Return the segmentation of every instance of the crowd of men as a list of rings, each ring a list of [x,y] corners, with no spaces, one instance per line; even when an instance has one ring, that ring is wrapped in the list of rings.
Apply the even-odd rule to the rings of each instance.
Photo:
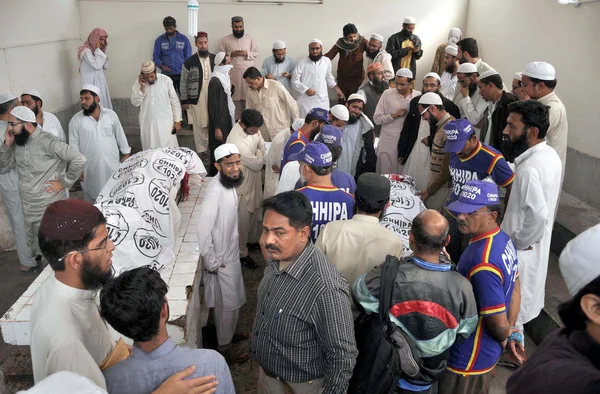
[[[113,277],[111,267],[112,244],[103,215],[93,204],[105,182],[132,151],[111,102],[104,71],[107,66],[107,32],[95,28],[79,50],[82,110],[70,120],[67,136],[54,116],[42,110],[42,95],[36,90],[0,95],[0,127],[6,128],[0,152],[0,186],[7,205],[23,271],[35,271],[47,261],[55,274],[38,289],[31,317],[31,350],[35,383],[49,384],[54,373],[63,373],[62,384],[92,383],[111,393],[168,392],[235,392],[227,363],[259,362],[258,393],[366,393],[362,370],[380,373],[383,364],[367,359],[374,337],[364,335],[368,315],[388,321],[408,346],[398,348],[401,360],[387,393],[488,393],[497,362],[519,368],[508,384],[508,393],[540,393],[560,382],[565,393],[598,390],[598,365],[594,351],[598,346],[598,269],[586,247],[600,244],[597,227],[574,241],[561,257],[562,272],[575,298],[560,310],[567,327],[548,341],[548,346],[526,363],[523,325],[538,316],[543,306],[551,233],[564,174],[568,125],[565,108],[554,91],[557,84],[554,66],[544,62],[532,62],[511,78],[512,94],[497,71],[479,57],[478,41],[453,28],[447,42],[438,47],[431,72],[415,82],[417,63],[424,53],[414,18],[404,18],[401,31],[389,37],[384,50],[384,37],[373,33],[368,41],[351,22],[342,28],[343,35],[325,55],[321,39],[308,42],[308,56],[295,64],[279,39],[260,69],[253,64],[260,54],[255,40],[245,32],[243,17],[232,17],[232,34],[222,39],[219,53],[209,53],[207,32],[199,32],[195,38],[196,54],[172,17],[164,18],[165,34],[156,39],[152,61],[144,62],[132,89],[131,103],[139,107],[142,149],[178,146],[177,135],[185,118],[194,131],[196,152],[210,162],[211,180],[199,211],[197,230],[206,305],[214,310],[218,351],[179,348],[165,331],[169,315],[166,285],[158,273],[144,266]],[[396,234],[378,223],[390,204],[391,182],[384,174],[402,174],[412,177],[427,208],[413,219],[408,246]],[[260,248],[267,264],[258,290],[258,304],[251,334],[237,331],[240,310],[247,301],[241,267],[259,268],[248,252]],[[586,374],[564,372],[572,367],[559,354],[567,347]],[[66,199],[69,188],[80,179],[86,201]],[[113,339],[106,323],[134,343],[132,347]],[[330,107],[329,89],[334,89],[340,103]],[[542,374],[540,368],[563,368],[561,374]],[[333,76],[331,62],[339,54],[337,79]],[[251,339],[251,355],[241,345]],[[415,370],[409,371],[410,360],[417,360]],[[99,290],[100,309],[93,301]],[[583,267],[594,275],[581,275]]]

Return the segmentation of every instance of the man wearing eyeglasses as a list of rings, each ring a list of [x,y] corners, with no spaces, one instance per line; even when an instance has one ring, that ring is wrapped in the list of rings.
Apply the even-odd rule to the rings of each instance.
[[[503,210],[497,186],[491,182],[472,180],[463,186],[457,200],[446,207],[456,216],[460,232],[471,237],[469,245],[458,262],[458,272],[468,279],[471,283],[477,304],[479,319],[476,330],[463,342],[455,343],[450,350],[447,370],[439,385],[439,394],[475,394],[486,393],[490,391],[491,372],[499,358],[510,334],[510,327],[514,325],[519,312],[520,298],[520,285],[518,277],[518,259],[515,245],[508,235],[500,229],[499,225],[502,220]]]
[[[115,246],[108,235],[106,220],[98,208],[82,200],[69,199],[55,202],[49,205],[42,218],[39,233],[40,248],[54,272],[40,287],[33,299],[31,315],[31,331],[30,346],[34,379],[36,383],[57,371],[70,371],[89,379],[102,389],[106,390],[106,383],[102,371],[129,356],[129,348],[121,341],[116,343],[107,325],[100,315],[96,301],[96,292],[113,277],[112,256]],[[195,366],[175,374],[165,381],[154,393],[208,393],[217,385],[212,376],[183,380],[194,372]],[[195,387],[197,391],[188,391]]]
[[[8,126],[5,132],[5,141],[0,147],[0,153],[10,153],[14,154],[19,181],[19,188],[22,204],[27,243],[34,257],[40,255],[37,237],[39,227],[44,211],[49,204],[66,198],[66,192],[80,176],[86,163],[86,159],[76,148],[72,147],[49,133],[43,132],[37,123],[35,113],[26,107],[20,106],[11,110],[8,120]]]

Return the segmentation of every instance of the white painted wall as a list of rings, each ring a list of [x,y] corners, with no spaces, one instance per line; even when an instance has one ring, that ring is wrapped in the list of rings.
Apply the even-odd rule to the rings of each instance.
[[[557,0],[477,0],[469,2],[466,35],[478,39],[482,59],[498,70],[508,86],[514,72],[521,71],[526,64],[533,61],[547,61],[556,67],[558,85],[556,91],[567,108],[569,127],[569,147],[595,157],[600,157],[600,137],[596,125],[600,124],[600,112],[597,107],[597,94],[600,89],[600,81],[597,77],[600,54],[598,39],[600,35],[600,2],[585,4],[578,7],[559,5]]]
[[[324,42],[324,51],[328,51],[342,34],[342,27],[349,22],[355,23],[361,34],[367,37],[376,32],[387,37],[401,29],[403,16],[413,16],[417,18],[416,34],[423,40],[424,56],[417,62],[418,78],[422,77],[430,69],[437,46],[446,41],[449,29],[456,26],[465,29],[467,0],[421,0],[417,2],[408,0],[325,0],[323,5],[302,4],[266,5],[246,4],[233,0],[223,0],[209,4],[200,2],[199,30],[208,31],[210,51],[216,51],[223,36],[231,34],[230,17],[241,14],[245,20],[246,32],[256,38],[260,51],[260,57],[256,63],[259,69],[265,56],[271,56],[272,41],[280,39],[286,42],[289,54],[297,61],[308,54],[308,42],[314,37],[319,38]],[[82,27],[85,37],[94,27],[101,27],[107,30],[109,37],[108,53],[112,68],[106,72],[112,97],[129,97],[132,86],[139,72],[139,64],[151,58],[154,40],[163,33],[162,20],[167,15],[173,16],[178,22],[178,31],[187,34],[187,1],[135,2],[126,1],[82,0],[80,4]]]

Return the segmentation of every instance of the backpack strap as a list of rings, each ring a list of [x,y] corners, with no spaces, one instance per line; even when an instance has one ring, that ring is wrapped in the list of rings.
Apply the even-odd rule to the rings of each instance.
[[[380,322],[388,321],[389,319],[388,314],[391,307],[394,285],[399,265],[399,261],[395,256],[387,255],[381,271],[380,283],[381,283],[379,303],[379,318]]]

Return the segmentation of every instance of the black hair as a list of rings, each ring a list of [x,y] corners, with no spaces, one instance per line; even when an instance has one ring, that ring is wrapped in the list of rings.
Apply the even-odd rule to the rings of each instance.
[[[312,164],[305,163],[301,163],[307,166],[318,176],[324,176],[328,174],[333,170],[333,166],[332,165],[325,167],[316,166]]]
[[[504,213],[504,204],[499,203],[499,204],[490,205],[486,206],[487,210],[490,212],[497,212],[497,217],[496,222],[499,226],[501,224],[503,219]]]
[[[357,212],[363,212],[369,215],[374,214],[380,212],[384,209],[386,204],[389,202],[389,197],[387,200],[377,201],[373,201],[366,199],[362,197],[355,193],[355,207]]]
[[[516,113],[521,115],[521,122],[527,127],[534,127],[538,128],[538,139],[545,139],[550,124],[549,115],[549,107],[536,100],[526,100],[524,101],[519,101],[511,103],[508,106],[509,113]]]
[[[497,74],[495,74],[481,79],[481,82],[487,85],[491,83],[496,87],[501,90],[503,89],[503,82],[501,76]]]
[[[571,299],[559,305],[558,312],[561,320],[565,326],[566,329],[570,331],[579,330],[584,330],[586,327],[587,317],[581,307],[581,299],[587,294],[592,294],[600,297],[600,276],[599,276],[585,286]]]
[[[66,241],[54,239],[50,236],[46,236],[42,232],[38,232],[38,241],[41,252],[54,271],[64,271],[65,267],[65,260],[57,261],[68,253],[72,251],[84,249],[88,246],[95,236],[99,226],[106,223],[106,218],[102,215],[100,215],[98,222],[94,227],[85,234],[81,240],[71,241]]]
[[[536,78],[530,77],[528,77],[533,84],[545,83],[543,84],[550,89],[554,90],[557,84],[557,80],[556,79],[552,80],[544,80]]]
[[[316,120],[316,121],[323,122],[324,122],[323,120],[309,113],[308,113],[305,118],[305,124],[309,124]]]
[[[358,31],[355,25],[351,23],[347,23],[343,28],[343,36],[346,37],[351,34],[355,34],[359,32]]]
[[[347,101],[348,106],[356,102],[362,102],[364,106],[364,100],[360,99],[355,99]]]
[[[219,160],[216,160],[217,163],[221,163],[223,160],[224,159],[228,158],[227,159],[231,158],[234,154],[234,153],[221,157]]]
[[[442,232],[438,234],[430,234],[428,230],[430,230],[422,218],[427,214],[424,212],[420,212],[413,220],[411,227],[411,233],[414,237],[415,245],[415,249],[420,252],[440,253],[445,246],[447,237],[449,233],[449,226],[446,221],[446,226]]]
[[[84,94],[86,92],[90,93],[94,98],[99,96],[94,92],[89,90],[84,89],[80,91],[80,95]]]
[[[341,157],[342,151],[343,150],[342,146],[331,145],[329,144],[325,144],[329,149],[332,155],[332,163],[336,163],[339,159]]]
[[[250,67],[244,72],[243,77],[244,79],[248,78],[255,79],[262,77],[262,75],[260,71],[255,67]]]
[[[38,101],[43,104],[43,100],[39,97],[29,94],[22,94],[21,96],[25,95],[29,95],[36,103]]]
[[[258,110],[249,108],[242,111],[242,112],[240,121],[247,127],[262,127],[264,124],[264,119],[262,114]]]
[[[465,38],[457,42],[457,46],[464,52],[468,52],[471,57],[478,58],[479,56],[478,44],[476,39],[472,38]]]
[[[147,342],[158,335],[160,327],[160,313],[166,301],[165,296],[169,288],[157,271],[146,266],[123,272],[103,287],[100,294],[100,314],[113,328],[121,334],[138,342]]]
[[[440,111],[445,111],[446,109],[444,105],[432,105],[434,106]],[[423,105],[422,103],[421,105]]]
[[[290,226],[294,227],[297,230],[308,226],[310,228],[312,225],[312,219],[313,211],[309,199],[303,194],[296,191],[291,191],[287,192],[283,192],[262,201],[261,206],[264,212],[271,210],[288,218]]]
[[[172,16],[168,16],[163,19],[163,27],[177,26],[176,25],[176,21]]]
[[[9,100],[8,102],[0,104],[0,115],[4,115],[10,111],[15,107],[17,106],[16,103],[17,103],[16,99],[12,99],[14,100]]]

